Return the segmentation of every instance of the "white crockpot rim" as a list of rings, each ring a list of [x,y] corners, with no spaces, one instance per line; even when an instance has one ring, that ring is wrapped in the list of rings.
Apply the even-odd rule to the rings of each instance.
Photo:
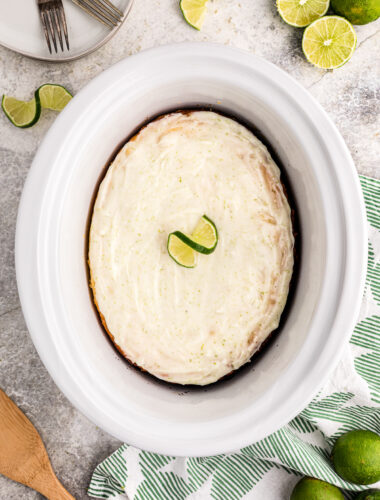
[[[366,218],[360,186],[353,161],[341,136],[324,111],[305,89],[278,68],[263,60],[238,50],[211,44],[186,43],[152,49],[122,61],[97,77],[73,99],[48,132],[35,158],[27,179],[20,204],[16,233],[16,272],[21,303],[29,331],[41,358],[55,382],[73,404],[97,425],[116,437],[140,448],[171,455],[207,456],[236,450],[262,438],[281,427],[303,409],[319,389],[339,360],[344,346],[351,335],[359,310],[364,285],[367,255]],[[229,64],[239,64],[264,75],[277,85],[298,108],[307,105],[307,116],[327,148],[341,160],[336,169],[336,184],[341,196],[341,208],[345,226],[346,254],[341,286],[341,296],[328,341],[321,349],[321,355],[302,377],[302,387],[295,388],[267,419],[265,424],[253,430],[249,423],[249,409],[239,415],[218,420],[218,425],[185,425],[153,421],[146,422],[131,409],[123,424],[105,410],[99,389],[91,389],[89,374],[82,373],[74,361],[64,357],[53,336],[65,320],[51,314],[53,308],[52,299],[59,301],[59,290],[55,290],[48,281],[50,277],[43,266],[49,257],[42,215],[45,202],[43,188],[47,186],[48,167],[65,159],[65,148],[73,132],[101,102],[104,92],[108,92],[127,74],[138,72],[152,60],[159,59],[162,66],[187,55],[220,59]],[[300,356],[305,360],[311,355],[312,346],[305,342],[300,354],[287,372],[288,377],[295,378],[300,371]],[[47,290],[52,292],[48,297]]]

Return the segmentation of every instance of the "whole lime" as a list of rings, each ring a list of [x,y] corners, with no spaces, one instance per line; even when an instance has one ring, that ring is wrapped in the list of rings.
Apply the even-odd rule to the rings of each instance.
[[[376,20],[380,17],[380,0],[331,0],[331,6],[334,12],[344,17],[353,24],[358,25],[366,24]]]
[[[332,452],[332,459],[336,472],[344,479],[350,482],[363,485],[371,484],[380,480],[380,436],[368,430],[357,430],[348,432],[339,437],[335,443]]]
[[[361,492],[356,498],[355,496],[355,500],[380,500],[380,490],[375,489],[371,489]]]
[[[325,482],[315,478],[305,477],[298,482],[293,490],[290,499],[291,500],[344,500],[343,495],[338,488]]]

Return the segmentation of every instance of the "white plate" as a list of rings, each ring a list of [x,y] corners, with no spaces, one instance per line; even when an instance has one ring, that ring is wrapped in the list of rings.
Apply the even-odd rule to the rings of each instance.
[[[69,0],[63,0],[69,36],[70,50],[62,52],[59,47],[58,54],[54,50],[50,55],[41,25],[37,4],[37,0],[2,0],[0,4],[0,44],[10,49],[32,58],[57,62],[74,60],[96,50],[110,39],[120,27],[126,18],[134,0],[111,0],[124,14],[123,20],[118,26],[111,30],[91,17]]]
[[[17,279],[24,315],[34,343],[44,363],[57,384],[74,405],[98,425],[121,440],[142,448],[170,455],[213,455],[238,449],[268,435],[291,420],[313,397],[337,363],[354,327],[363,291],[367,256],[366,218],[358,177],[347,147],[330,119],[308,92],[285,73],[266,61],[239,50],[203,43],[172,45],[151,50],[123,60],[96,78],[74,97],[49,130],[33,162],[21,199],[16,236],[16,261]],[[297,202],[302,234],[301,266],[294,299],[282,331],[258,360],[230,379],[209,387],[192,390],[159,382],[133,368],[117,354],[100,325],[89,293],[86,263],[86,228],[92,197],[103,168],[118,146],[148,118],[169,110],[198,104],[213,106],[243,117],[258,128],[277,152],[287,173]]]

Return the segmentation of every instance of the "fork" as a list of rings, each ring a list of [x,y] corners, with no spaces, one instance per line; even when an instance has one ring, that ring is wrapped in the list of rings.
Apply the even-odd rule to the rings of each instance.
[[[50,54],[52,53],[51,40],[52,40],[56,54],[58,52],[57,47],[56,33],[58,36],[61,50],[64,51],[62,32],[63,32],[66,43],[67,50],[69,50],[69,43],[67,25],[62,0],[37,0],[38,6],[46,40]]]
[[[109,27],[112,28],[116,26],[120,23],[122,19],[124,14],[109,0],[72,0],[74,3],[100,22]]]

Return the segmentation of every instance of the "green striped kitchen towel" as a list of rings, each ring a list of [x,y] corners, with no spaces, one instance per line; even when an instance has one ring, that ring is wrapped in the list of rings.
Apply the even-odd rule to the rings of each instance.
[[[359,319],[343,358],[326,385],[314,400],[293,420],[286,426],[263,440],[241,449],[238,453],[202,458],[181,458],[145,452],[125,444],[97,467],[94,471],[88,491],[89,495],[96,498],[111,498],[137,500],[167,500],[202,499],[235,500],[242,499],[273,500],[288,499],[293,486],[300,476],[307,475],[322,479],[343,488],[347,498],[352,499],[355,492],[366,488],[344,482],[334,471],[329,460],[329,453],[332,445],[338,436],[351,429],[368,429],[380,434],[380,181],[361,176],[361,182],[366,204],[369,226],[369,246],[368,269],[365,292]]]

